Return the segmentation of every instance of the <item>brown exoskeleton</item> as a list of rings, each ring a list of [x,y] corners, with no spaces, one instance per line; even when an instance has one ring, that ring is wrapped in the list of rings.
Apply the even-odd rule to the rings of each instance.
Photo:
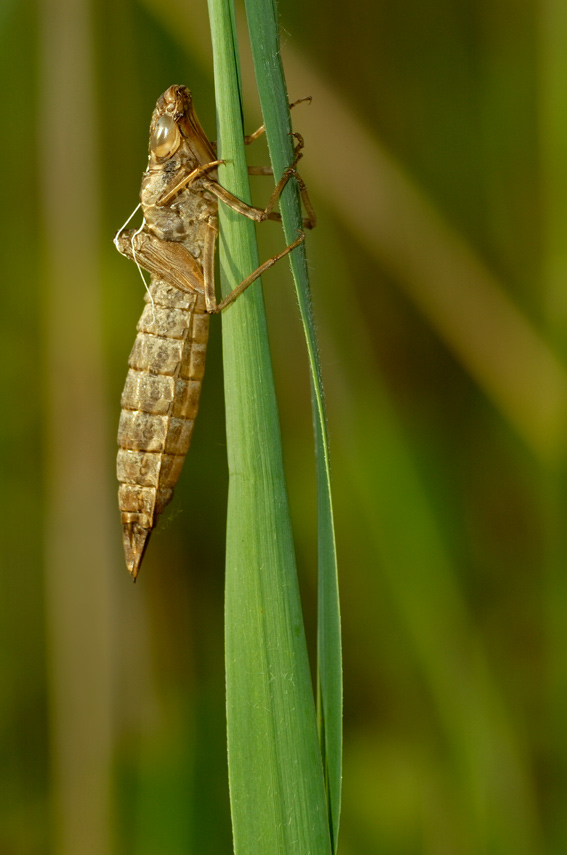
[[[190,91],[182,86],[171,86],[158,100],[150,122],[149,163],[143,177],[140,198],[144,221],[140,230],[120,230],[114,239],[117,249],[151,274],[151,283],[129,363],[129,369],[121,402],[122,409],[119,427],[117,470],[125,556],[128,569],[135,580],[151,533],[159,515],[171,499],[190,444],[204,372],[210,315],[223,310],[266,270],[304,241],[303,231],[293,243],[259,267],[218,304],[215,295],[214,268],[218,200],[252,220],[281,219],[273,210],[287,181],[293,175],[297,179],[308,216],[303,225],[312,229],[316,220],[304,186],[295,169],[303,143],[298,134],[294,163],[286,170],[276,186],[265,209],[254,208],[235,197],[218,183],[217,168],[220,163],[196,116]],[[263,132],[262,127],[244,141],[251,142]],[[250,168],[251,173],[269,174],[271,170]]]

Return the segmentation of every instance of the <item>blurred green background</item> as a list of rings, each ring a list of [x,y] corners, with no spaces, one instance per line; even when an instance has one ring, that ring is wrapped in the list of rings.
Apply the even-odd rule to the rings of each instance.
[[[528,0],[360,0],[352,5],[286,0],[279,5],[290,98],[313,95],[313,104],[296,108],[292,120],[307,142],[301,169],[320,219],[308,248],[328,403],[345,649],[345,763],[341,850],[344,855],[560,854],[567,851],[566,537],[565,422],[567,391],[567,6]],[[0,17],[3,111],[1,385],[0,855],[171,855],[231,852],[225,749],[222,624],[224,522],[227,485],[221,367],[221,323],[214,320],[200,415],[180,486],[151,543],[138,585],[132,586],[123,564],[114,468],[119,399],[144,294],[138,272],[115,251],[111,238],[135,206],[147,154],[147,129],[156,98],[173,82],[191,87],[204,129],[215,138],[215,115],[206,5],[202,0],[43,0],[3,0]],[[313,642],[316,545],[313,446],[306,357],[289,272],[283,262],[264,278],[306,621]],[[261,123],[245,48],[244,83],[247,130]],[[274,224],[259,228],[262,258],[282,248],[282,234]],[[269,181],[256,178],[258,203],[269,195]],[[259,141],[250,160],[267,164],[267,153]]]

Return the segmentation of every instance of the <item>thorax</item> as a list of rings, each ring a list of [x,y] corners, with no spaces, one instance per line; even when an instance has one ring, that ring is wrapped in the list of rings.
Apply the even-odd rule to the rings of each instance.
[[[200,233],[211,217],[216,218],[218,205],[217,200],[209,195],[202,185],[202,179],[198,178],[188,187],[183,187],[167,205],[159,204],[168,191],[186,177],[192,169],[186,164],[180,165],[173,159],[161,169],[148,169],[143,176],[140,196],[142,211],[148,229],[162,240],[182,242],[192,251],[191,243],[196,242],[201,245]]]

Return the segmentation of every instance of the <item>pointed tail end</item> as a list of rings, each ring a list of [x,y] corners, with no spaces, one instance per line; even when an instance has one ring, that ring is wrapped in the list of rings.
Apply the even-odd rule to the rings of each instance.
[[[139,521],[123,521],[123,541],[125,558],[127,567],[134,581],[136,581],[142,561],[149,539],[151,533],[151,529],[141,525]]]

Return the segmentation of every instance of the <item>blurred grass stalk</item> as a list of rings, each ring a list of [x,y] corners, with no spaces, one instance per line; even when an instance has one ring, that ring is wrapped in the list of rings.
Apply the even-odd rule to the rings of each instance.
[[[112,851],[110,823],[111,758],[112,753],[111,708],[110,575],[112,567],[108,509],[113,505],[105,466],[105,431],[98,248],[100,181],[96,150],[97,132],[95,114],[92,6],[89,0],[43,0],[41,11],[41,54],[39,144],[45,268],[45,296],[42,315],[44,356],[42,381],[47,429],[43,440],[46,465],[44,535],[45,539],[46,619],[53,839],[51,849],[61,855],[107,855]]]
[[[226,658],[229,773],[235,853],[331,853],[327,802],[301,608],[282,456],[280,431],[261,289],[257,282],[223,314],[223,350],[230,480],[228,509],[226,583]],[[243,135],[240,80],[234,11],[230,0],[209,0],[214,59],[220,157],[226,161],[219,171],[223,186],[249,203],[250,199]],[[221,281],[224,296],[258,265],[253,223],[221,205],[219,209]],[[282,152],[283,165],[279,173],[292,161],[286,91],[278,104],[287,151]],[[262,12],[277,29],[273,5],[267,3]],[[296,198],[294,216],[297,229],[299,206]]]
[[[565,360],[567,353],[567,115],[567,54],[564,47],[567,34],[567,6],[559,0],[545,0],[538,6],[539,22],[539,131],[542,213],[542,289],[544,316],[549,340]],[[550,851],[565,851],[567,837],[567,817],[564,804],[567,763],[567,733],[565,727],[567,711],[567,649],[565,628],[567,593],[567,576],[565,572],[567,537],[565,522],[567,515],[566,477],[567,473],[566,416],[563,409],[560,430],[562,441],[554,466],[544,470],[542,503],[546,540],[545,616],[546,666],[549,717],[545,743],[546,758],[554,785],[551,802],[548,834]]]

